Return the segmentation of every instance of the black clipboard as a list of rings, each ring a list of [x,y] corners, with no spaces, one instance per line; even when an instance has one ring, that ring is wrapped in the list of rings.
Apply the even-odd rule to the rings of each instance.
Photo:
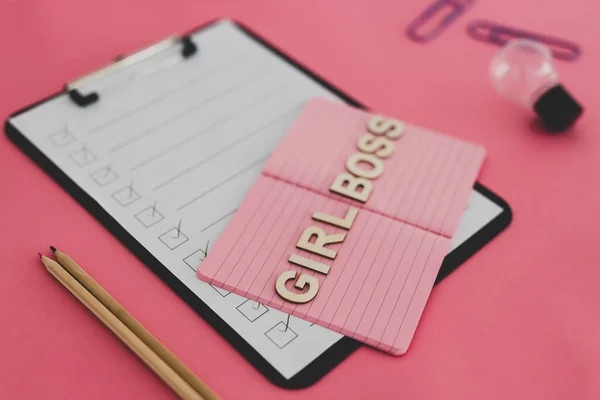
[[[111,233],[203,318],[273,384],[287,389],[300,389],[312,385],[360,347],[362,343],[348,337],[342,338],[290,379],[285,378],[232,328],[178,279],[88,194],[62,171],[21,133],[15,126],[10,123],[11,118],[30,110],[64,93],[59,92],[13,113],[5,123],[5,131],[8,137],[42,169],[73,197]],[[466,241],[446,256],[436,280],[436,285],[455,270],[466,260],[489,242],[509,225],[512,219],[512,213],[507,203],[481,184],[476,183],[474,189],[503,209],[502,212]],[[235,21],[236,26],[245,34],[301,72],[345,101],[350,105],[362,108],[366,107],[350,97],[280,50],[245,25]],[[99,100],[97,93],[82,93],[73,82],[63,88],[74,102],[82,108]],[[179,39],[182,43],[182,57],[188,57],[199,51],[187,35]],[[195,33],[212,25],[219,20],[213,20],[195,29],[190,33]],[[164,42],[160,42],[153,46],[159,46]]]

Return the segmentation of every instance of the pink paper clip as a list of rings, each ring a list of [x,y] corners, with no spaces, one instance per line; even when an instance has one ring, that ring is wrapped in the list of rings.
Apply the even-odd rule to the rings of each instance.
[[[520,38],[530,39],[542,43],[550,48],[554,57],[558,59],[569,61],[575,61],[581,56],[581,48],[576,44],[566,40],[545,35],[526,31],[500,25],[488,21],[478,20],[470,23],[467,28],[468,34],[474,39],[502,46],[511,39]]]
[[[461,15],[462,15],[469,6],[474,3],[474,0],[437,0],[429,6],[411,22],[409,24],[406,29],[406,35],[414,41],[424,43],[432,40],[441,34],[443,30]],[[422,28],[432,21],[440,16],[442,15],[441,19],[430,29],[425,32],[421,33]],[[446,15],[442,14],[448,9]]]

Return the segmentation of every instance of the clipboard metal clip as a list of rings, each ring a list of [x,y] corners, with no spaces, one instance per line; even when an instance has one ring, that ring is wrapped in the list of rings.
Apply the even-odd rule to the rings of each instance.
[[[116,61],[111,64],[97,70],[66,84],[64,88],[67,92],[71,100],[80,107],[86,107],[97,102],[101,96],[95,91],[84,93],[81,90],[81,86],[92,80],[108,76],[118,71],[155,56],[176,46],[181,46],[181,54],[184,59],[189,58],[197,52],[197,45],[187,36],[182,37],[172,36],[130,55],[118,57]]]

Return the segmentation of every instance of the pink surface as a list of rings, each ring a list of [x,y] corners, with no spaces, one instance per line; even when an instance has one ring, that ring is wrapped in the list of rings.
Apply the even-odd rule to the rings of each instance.
[[[407,123],[402,131],[402,136],[392,141],[395,150],[388,158],[380,159],[384,166],[383,175],[371,180],[372,190],[365,203],[346,198],[329,190],[337,175],[346,172],[346,158],[358,152],[357,142],[367,131],[367,124],[374,114],[316,97],[307,103],[269,159],[258,181],[252,188],[197,272],[199,278],[212,284],[365,342],[396,355],[403,355],[408,348],[459,220],[466,205],[485,153],[481,146],[429,131]],[[318,295],[308,303],[296,304],[283,300],[275,290],[275,282],[282,273],[289,270],[315,277],[318,282]],[[310,226],[317,226],[329,235],[345,234],[344,242],[326,246],[336,254],[334,261],[295,247],[303,231]],[[349,230],[312,220],[312,214],[319,211],[342,219],[351,206],[357,208],[358,214]],[[326,275],[288,263],[288,259],[294,253],[331,267]],[[293,280],[286,286],[294,293],[302,293],[293,287]]]
[[[175,32],[189,29],[216,16],[231,16],[242,20],[365,104],[386,114],[399,115],[410,122],[483,144],[489,155],[479,180],[508,200],[515,214],[511,227],[434,289],[409,353],[400,359],[364,346],[310,389],[292,392],[271,385],[169,289],[9,141],[0,137],[0,229],[4,250],[0,258],[3,269],[0,284],[0,355],[0,398],[89,399],[175,398],[166,387],[41,268],[36,253],[51,244],[64,248],[87,267],[95,278],[225,399],[255,398],[400,399],[596,399],[600,397],[600,308],[597,226],[600,219],[600,134],[600,94],[597,83],[600,56],[597,2],[531,0],[479,1],[437,40],[424,46],[407,41],[402,29],[429,1],[320,1],[238,0],[104,1],[100,2],[22,0],[0,2],[0,112],[3,116],[59,89],[63,83],[126,52]],[[559,62],[557,66],[567,87],[587,109],[575,129],[564,136],[545,136],[530,125],[531,113],[496,96],[488,83],[487,66],[496,48],[469,39],[464,32],[467,22],[477,18],[491,19],[574,40],[583,47],[582,59],[573,63]]]

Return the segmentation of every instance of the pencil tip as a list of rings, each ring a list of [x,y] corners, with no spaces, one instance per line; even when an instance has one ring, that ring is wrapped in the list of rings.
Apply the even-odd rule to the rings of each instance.
[[[53,246],[50,246],[51,251],[54,253],[58,250]]]
[[[43,256],[41,252],[38,252],[38,254],[40,258],[40,260]]]

